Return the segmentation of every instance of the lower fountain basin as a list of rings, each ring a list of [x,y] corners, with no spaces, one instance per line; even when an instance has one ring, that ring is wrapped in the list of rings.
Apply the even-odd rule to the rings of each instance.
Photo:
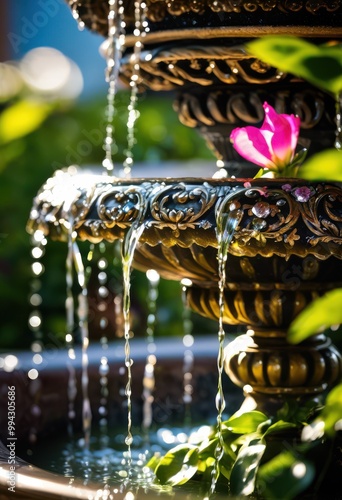
[[[69,422],[68,415],[68,384],[71,362],[66,352],[50,346],[43,355],[43,360],[39,367],[39,377],[33,381],[27,376],[30,369],[38,367],[32,361],[32,352],[16,353],[17,367],[14,371],[0,371],[1,404],[0,419],[1,440],[4,445],[0,451],[0,494],[8,495],[8,483],[10,468],[7,444],[13,441],[8,434],[7,407],[8,387],[15,386],[16,419],[15,452],[31,464],[19,459],[15,471],[15,497],[26,499],[52,498],[107,498],[102,496],[103,484],[67,477],[51,472],[47,464],[44,469],[37,467],[37,463],[42,464],[42,458],[35,456],[35,448],[45,441],[67,440]],[[155,341],[157,362],[155,366],[156,383],[153,406],[153,427],[169,427],[184,425],[185,405],[183,398],[183,368],[185,348],[181,339],[164,339]],[[194,356],[192,375],[193,394],[191,406],[191,414],[194,423],[215,423],[215,398],[217,387],[216,365],[217,347],[213,337],[196,337],[191,349]],[[123,430],[127,419],[127,410],[122,389],[125,385],[124,346],[120,341],[110,344],[106,353],[110,369],[108,376],[108,428]],[[133,338],[131,346],[134,363],[132,367],[133,385],[132,404],[134,430],[141,435],[143,377],[147,354],[146,341]],[[98,425],[101,416],[98,411],[100,404],[100,382],[99,367],[103,349],[98,345],[91,345],[89,349],[89,393],[92,409],[94,426]],[[76,349],[76,359],[72,364],[76,372],[78,392],[75,401],[76,414],[73,424],[75,434],[82,435],[81,354]],[[224,384],[227,397],[227,412],[233,413],[242,401],[239,393],[226,377]],[[153,498],[159,494],[140,490],[137,498]],[[125,498],[119,484],[114,498]]]
[[[217,225],[218,213],[236,219],[236,226],[228,252],[226,270],[224,322],[260,326],[283,326],[286,317],[286,326],[311,300],[328,290],[342,286],[342,216],[341,212],[342,190],[339,185],[323,183],[309,183],[295,179],[199,179],[195,178],[137,179],[127,180],[85,173],[70,168],[65,171],[59,171],[45,183],[35,199],[28,226],[30,233],[39,230],[52,239],[67,240],[71,230],[79,239],[92,242],[113,241],[130,237],[133,230],[143,229],[135,251],[133,265],[142,270],[154,267],[162,277],[180,281],[186,277],[194,286],[189,288],[189,303],[199,314],[218,318],[217,293],[219,278],[217,261],[218,235]],[[240,315],[231,304],[238,302],[251,312]],[[260,303],[268,304],[275,313],[260,313]]]

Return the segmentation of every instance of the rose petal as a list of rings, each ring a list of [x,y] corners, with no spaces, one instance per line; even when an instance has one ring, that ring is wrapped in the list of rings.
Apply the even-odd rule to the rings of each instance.
[[[292,161],[297,143],[300,122],[299,118],[292,115],[282,114],[278,114],[274,109],[274,108],[266,103],[264,103],[265,114],[265,118],[263,126],[265,130],[272,130],[274,133],[271,141],[270,148],[273,152],[273,161],[279,166],[286,166]]]
[[[276,167],[272,160],[272,155],[265,137],[259,129],[255,127],[249,126],[248,127],[238,128],[234,129],[231,134],[230,137],[233,142],[234,147],[239,154],[246,159],[262,167],[267,168],[275,169]]]

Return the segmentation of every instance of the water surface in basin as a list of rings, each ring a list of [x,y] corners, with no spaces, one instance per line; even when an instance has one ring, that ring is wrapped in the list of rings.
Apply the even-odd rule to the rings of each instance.
[[[186,494],[189,499],[203,498],[211,486],[207,484],[201,484],[195,481],[186,485],[172,490],[169,486],[156,486],[153,482],[154,477],[153,472],[145,465],[154,454],[163,454],[174,446],[190,441],[195,443],[207,436],[211,429],[208,424],[188,428],[183,426],[161,427],[145,434],[134,432],[134,443],[128,452],[124,442],[128,429],[124,426],[112,429],[98,427],[93,431],[88,448],[84,446],[84,438],[57,435],[40,442],[34,449],[23,451],[20,455],[34,465],[50,472],[60,474],[67,478],[81,480],[84,486],[98,484],[103,491],[120,492],[131,491],[135,494],[142,490],[145,494],[149,491],[159,493],[163,496]],[[131,469],[126,469],[129,462]]]

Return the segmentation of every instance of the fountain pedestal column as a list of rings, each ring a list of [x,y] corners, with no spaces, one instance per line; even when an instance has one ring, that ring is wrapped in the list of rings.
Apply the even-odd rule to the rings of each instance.
[[[254,399],[257,409],[269,411],[281,407],[288,398],[297,399],[304,403],[306,399],[313,399],[338,380],[342,367],[340,354],[325,335],[317,335],[295,347],[286,341],[286,330],[264,330],[248,330],[247,334],[240,336],[229,344],[225,351],[225,369],[231,380],[237,385],[243,388],[245,394],[249,400]]]

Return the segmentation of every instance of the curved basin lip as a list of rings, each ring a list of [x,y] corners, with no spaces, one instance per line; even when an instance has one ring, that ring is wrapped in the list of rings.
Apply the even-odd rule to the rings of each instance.
[[[21,465],[16,465],[15,478],[16,485],[14,493],[8,491],[9,466],[6,460],[0,458],[0,493],[10,495],[21,500],[46,500],[46,498],[53,500],[61,500],[62,498],[84,500],[107,498],[104,493],[110,491],[116,500],[124,500],[127,496],[129,488],[122,491],[122,484],[108,486],[98,483],[83,484],[81,479],[73,477],[68,477],[41,469],[28,463]],[[134,486],[134,498],[138,500],[143,499],[149,500],[154,498],[160,500],[163,498],[170,498],[150,489],[147,490],[140,488],[136,494],[136,486]],[[177,496],[178,500],[187,500],[191,499],[188,493],[181,493],[177,491]],[[215,498],[224,500],[227,497],[217,493]]]
[[[301,25],[285,26],[260,26],[256,25],[248,26],[240,25],[242,26],[220,26],[213,28],[203,27],[197,28],[158,30],[148,33],[145,38],[145,45],[147,50],[148,44],[163,43],[179,40],[210,39],[217,40],[236,37],[246,38],[251,37],[258,37],[266,35],[287,35],[313,37],[323,38],[332,37],[336,37],[340,38],[342,35],[342,28],[335,26],[305,26]],[[125,39],[126,45],[130,47],[134,46],[136,39],[133,35],[127,35]]]
[[[215,336],[211,335],[197,335],[193,334],[194,341],[191,347],[185,347],[180,337],[157,338],[154,340],[155,348],[155,354],[158,360],[162,361],[175,358],[182,359],[185,349],[191,349],[196,359],[211,358],[217,355],[218,347]],[[67,370],[67,364],[71,363],[66,349],[59,349],[60,346],[56,346],[48,352],[41,351],[42,361],[39,368],[39,372],[47,370],[57,370],[61,368]],[[109,343],[105,353],[109,363],[123,363],[125,358],[124,347],[124,339],[118,339]],[[146,361],[146,356],[149,354],[148,345],[145,338],[132,338],[130,341],[131,355],[136,362]],[[37,367],[32,360],[33,353],[29,350],[16,352],[12,350],[11,353],[15,355],[18,359],[18,364],[16,370],[21,370],[28,371],[29,369]],[[103,347],[98,343],[90,343],[88,350],[89,364],[94,364],[98,365],[103,354]],[[82,348],[79,346],[75,348],[75,359],[71,362],[75,368],[80,368],[82,365]],[[0,370],[0,382],[3,373],[7,377],[11,373]],[[227,334],[227,342],[233,339]],[[8,353],[0,353],[1,358]]]
[[[80,479],[67,477],[38,468],[30,464],[26,463],[25,465],[15,465],[15,477],[14,496],[25,500],[46,499],[59,499],[64,498],[86,500],[90,498],[101,498],[96,496],[101,488],[101,485],[84,485]],[[0,493],[5,491],[8,492],[9,465],[6,461],[0,460]],[[124,498],[123,494],[115,498]]]
[[[200,185],[205,184],[219,187],[223,185],[240,185],[244,186],[248,182],[252,187],[257,186],[284,184],[293,184],[297,185],[306,184],[314,185],[323,184],[330,184],[342,186],[342,183],[333,180],[325,181],[309,181],[301,178],[281,177],[270,178],[266,177],[257,178],[249,177],[223,177],[219,178],[202,176],[182,176],[178,177],[168,176],[164,177],[150,176],[134,176],[130,178],[120,177],[113,175],[104,174],[96,167],[89,167],[71,166],[56,170],[52,176],[47,179],[42,187],[43,191],[50,180],[57,179],[61,175],[63,178],[68,177],[72,179],[82,178],[94,181],[94,186],[96,183],[105,184],[113,184],[113,186],[137,186],[146,183],[160,185],[189,185],[196,184]]]
[[[242,221],[246,226],[240,225],[234,236],[236,245],[241,240],[244,251],[238,255],[249,256],[262,255],[268,257],[272,254],[286,257],[289,253],[304,256],[312,252],[322,260],[337,252],[336,235],[330,234],[327,241],[326,229],[317,212],[320,208],[324,197],[341,198],[341,182],[319,181],[313,182],[298,178],[203,178],[199,177],[155,178],[124,178],[106,175],[92,174],[90,170],[80,171],[74,166],[58,171],[44,183],[34,200],[26,230],[32,235],[37,229],[57,240],[66,241],[70,229],[69,220],[80,239],[96,243],[104,239],[110,241],[123,238],[135,220],[138,225],[144,219],[146,227],[138,244],[146,242],[151,246],[163,244],[169,248],[175,245],[188,248],[195,243],[202,247],[217,246],[216,222],[215,217],[233,201],[238,204],[240,195],[249,199],[243,206]],[[270,222],[262,233],[265,243],[268,238],[273,242],[271,247],[254,241],[253,214],[257,216],[263,204],[269,205],[260,216],[263,220],[271,216]],[[285,197],[285,208],[279,208],[279,196]],[[258,213],[253,212],[249,204],[252,198]],[[302,234],[297,236],[295,224],[303,228]],[[330,247],[316,244],[324,240]],[[313,205],[311,199],[315,196],[317,202]],[[314,237],[309,247],[306,242]],[[310,218],[305,214],[310,211]],[[315,226],[312,230],[312,220]]]

